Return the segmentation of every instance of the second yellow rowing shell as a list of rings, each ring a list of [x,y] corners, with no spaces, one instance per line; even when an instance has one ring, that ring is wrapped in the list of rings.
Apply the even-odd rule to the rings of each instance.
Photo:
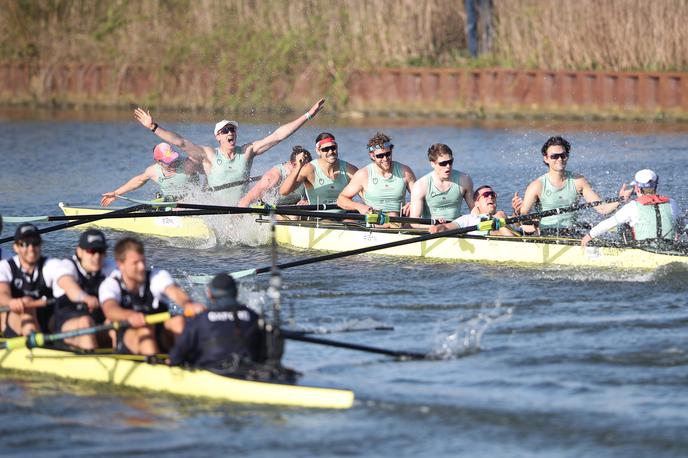
[[[211,237],[212,231],[201,217],[191,216],[178,217],[172,216],[161,216],[159,217],[103,219],[83,224],[85,226],[98,227],[151,235],[162,237],[177,237],[206,239]],[[60,202],[59,206],[66,216],[104,214],[119,209],[117,208],[108,208],[84,206],[80,207],[74,207]]]
[[[503,237],[461,236],[440,238],[386,249],[374,252],[386,255],[416,257],[445,260],[522,264],[551,265],[563,266],[637,269],[652,269],[672,263],[688,263],[688,255],[653,252],[645,249],[595,246],[581,247],[578,240],[538,237]],[[279,223],[276,227],[276,237],[279,244],[306,249],[340,252],[418,237],[420,233],[413,234],[390,230],[377,230],[362,228],[344,228],[340,225],[317,225],[296,223]]]

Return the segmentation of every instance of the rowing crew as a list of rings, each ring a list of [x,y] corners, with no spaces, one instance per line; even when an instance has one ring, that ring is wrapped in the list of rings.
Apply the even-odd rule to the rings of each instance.
[[[150,113],[138,108],[135,112],[136,120],[167,142],[155,146],[154,154],[155,163],[142,174],[114,191],[103,195],[102,204],[109,205],[118,195],[139,187],[151,178],[159,184],[164,195],[177,196],[196,179],[193,171],[201,168],[210,186],[215,189],[232,184],[240,185],[221,189],[225,203],[247,206],[271,194],[279,194],[278,204],[308,203],[313,204],[336,204],[343,209],[362,213],[385,212],[392,216],[402,216],[432,218],[450,226],[437,225],[428,230],[435,232],[474,221],[476,216],[482,218],[499,217],[496,207],[496,193],[488,186],[480,186],[486,191],[475,194],[471,176],[454,168],[455,157],[449,146],[439,143],[430,146],[427,153],[431,171],[419,179],[407,165],[393,160],[394,147],[389,136],[379,132],[369,140],[366,146],[371,163],[360,169],[340,158],[335,135],[324,131],[315,138],[315,158],[301,146],[295,146],[289,160],[270,169],[250,191],[245,192],[253,159],[287,138],[321,110],[325,102],[321,98],[302,116],[281,127],[263,139],[237,147],[238,122],[223,120],[217,123],[214,131],[219,147],[199,146],[178,134],[163,128],[154,121]],[[515,192],[511,203],[515,215],[525,215],[532,211],[544,211],[577,205],[581,196],[588,203],[601,201],[585,176],[566,170],[572,146],[564,138],[556,136],[548,139],[541,148],[542,160],[549,170],[529,184],[522,198]],[[620,215],[632,226],[650,227],[647,231],[632,231],[631,236],[636,240],[651,238],[672,239],[680,222],[679,211],[669,200],[642,198]],[[581,236],[576,211],[547,216],[533,225],[523,225],[514,229],[500,228],[492,232],[502,235],[526,234],[534,235]],[[642,186],[620,187],[618,201],[594,206],[597,212],[605,216],[618,208],[620,201],[629,199],[634,190],[638,196],[656,194],[656,181],[638,182]],[[190,156],[184,160],[169,144],[177,146]],[[655,217],[649,212],[630,210],[638,205],[643,209],[655,209]],[[601,227],[590,232],[590,239],[602,232]],[[462,205],[464,201],[472,217],[463,214]],[[476,205],[480,199],[486,199],[480,207]],[[610,227],[610,220],[602,227]]]
[[[9,308],[8,312],[2,314],[2,330],[5,337],[26,336],[35,332],[62,332],[91,327],[106,322],[127,321],[132,327],[109,336],[116,351],[125,354],[155,355],[168,348],[172,364],[185,364],[207,368],[228,369],[245,360],[260,361],[266,358],[262,322],[257,314],[237,301],[237,287],[231,276],[222,273],[209,284],[207,306],[193,301],[165,270],[148,268],[142,242],[130,237],[119,240],[114,247],[115,264],[106,260],[107,243],[103,233],[93,229],[82,232],[74,257],[62,260],[41,255],[42,241],[38,228],[30,224],[23,224],[17,228],[13,247],[16,253],[14,257],[0,261],[0,306]],[[147,325],[145,315],[168,311],[171,306],[170,300],[194,318],[187,320],[179,314],[160,326]],[[101,336],[100,343],[93,334],[64,339],[69,346],[88,350],[107,345],[108,336]]]

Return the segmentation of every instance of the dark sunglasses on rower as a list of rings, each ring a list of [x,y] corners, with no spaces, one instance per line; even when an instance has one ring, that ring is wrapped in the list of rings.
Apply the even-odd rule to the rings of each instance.
[[[565,152],[561,152],[563,153],[558,153],[550,155],[547,156],[552,160],[553,160],[564,159],[562,160],[568,159],[569,155],[569,153]]]
[[[217,132],[220,134],[227,134],[230,132],[235,133],[236,131],[235,127],[231,125],[229,125],[224,127]]]
[[[485,191],[479,194],[480,197],[489,198],[487,197],[492,197],[496,199],[497,196],[495,192],[493,191]]]
[[[107,250],[95,249],[88,248],[84,250],[87,253],[91,255],[98,254],[105,255],[106,251]]]
[[[331,146],[323,147],[321,149],[322,152],[327,152],[336,151],[337,149],[337,145],[329,145]]]
[[[454,161],[455,160],[452,159],[448,160],[437,162],[437,164],[441,167],[452,166]]]
[[[392,151],[388,151],[388,152],[376,154],[374,156],[378,159],[388,158],[391,157],[392,153]]]

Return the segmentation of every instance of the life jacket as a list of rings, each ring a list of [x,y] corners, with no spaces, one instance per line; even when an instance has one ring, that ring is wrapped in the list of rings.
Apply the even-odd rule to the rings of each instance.
[[[41,256],[38,261],[35,267],[35,278],[28,278],[17,264],[13,258],[8,260],[12,275],[11,290],[11,297],[16,298],[27,296],[37,299],[45,298],[52,299],[53,297],[52,289],[46,284],[43,274],[43,268],[47,260],[46,257]],[[41,329],[46,332],[49,330],[49,323],[54,311],[54,305],[51,303],[43,307],[39,307],[36,311],[39,325]]]
[[[633,227],[634,240],[661,239],[674,239],[676,229],[674,219],[671,213],[670,199],[666,196],[652,195],[644,195],[636,199],[639,214],[638,223]]]
[[[164,312],[168,310],[168,304],[165,302],[155,298],[150,289],[151,270],[146,271],[146,277],[143,294],[133,293],[127,289],[122,278],[117,279],[120,287],[121,296],[120,305],[122,308],[146,314]]]
[[[105,278],[105,275],[100,271],[93,273],[86,273],[80,265],[79,261],[74,257],[68,260],[72,262],[77,273],[77,283],[86,294],[93,296],[98,297],[98,290],[100,285]],[[75,303],[70,300],[66,294],[57,299],[55,307],[61,311],[77,311],[88,310],[84,303]]]

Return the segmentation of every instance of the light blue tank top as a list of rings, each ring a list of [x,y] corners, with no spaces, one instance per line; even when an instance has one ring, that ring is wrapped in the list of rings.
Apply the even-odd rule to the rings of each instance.
[[[185,171],[184,161],[182,160],[177,162],[175,169],[176,174],[169,176],[164,176],[163,167],[159,164],[155,164],[156,176],[156,181],[159,186],[163,196],[179,196],[188,192],[191,184],[198,181],[196,175],[188,175]]]
[[[449,221],[456,219],[461,215],[461,210],[463,198],[464,190],[460,184],[460,180],[462,173],[456,170],[452,170],[450,178],[451,186],[444,192],[440,191],[436,186],[433,180],[433,171],[421,178],[427,180],[427,189],[423,204],[423,218],[443,218]]]
[[[406,186],[403,176],[403,170],[401,166],[398,162],[392,161],[392,173],[390,177],[386,178],[379,174],[374,163],[368,164],[368,181],[366,190],[364,194],[364,199],[366,204],[374,209],[389,212],[401,212],[401,207],[405,204],[406,190]]]
[[[314,168],[314,175],[315,181],[312,189],[304,188],[310,204],[326,203],[327,204],[335,204],[339,195],[349,182],[349,179],[346,173],[348,163],[339,158],[339,171],[334,180],[330,179],[321,168],[317,159],[311,162]]]
[[[249,179],[252,163],[252,159],[248,161],[242,147],[235,147],[235,156],[231,160],[227,158],[216,147],[214,156],[211,161],[212,165],[209,173],[207,173],[207,182],[209,186],[214,187],[220,186],[224,184]],[[236,204],[240,198],[247,191],[248,183],[243,184],[214,192],[213,194],[220,197],[229,204]]]
[[[565,184],[560,188],[556,188],[551,184],[547,174],[545,174],[539,178],[542,185],[542,192],[536,207],[536,211],[542,211],[574,205],[578,203],[579,199],[579,195],[576,189],[574,176],[574,172],[565,172]],[[555,229],[570,228],[575,225],[577,212],[569,212],[561,214],[547,217],[541,219],[540,227],[546,229]]]

